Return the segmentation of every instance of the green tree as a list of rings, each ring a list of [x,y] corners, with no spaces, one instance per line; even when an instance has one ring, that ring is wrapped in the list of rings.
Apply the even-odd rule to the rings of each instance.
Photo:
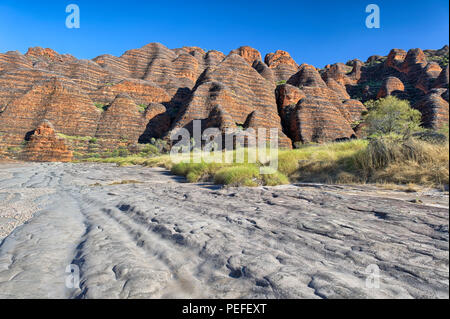
[[[420,126],[421,122],[421,113],[411,107],[408,101],[399,99],[389,95],[388,97],[373,101],[373,100],[366,102],[366,106],[368,111],[364,116],[364,121],[366,128],[366,132],[369,136],[376,135],[384,135],[395,134],[406,135],[410,133],[416,132],[421,130]]]

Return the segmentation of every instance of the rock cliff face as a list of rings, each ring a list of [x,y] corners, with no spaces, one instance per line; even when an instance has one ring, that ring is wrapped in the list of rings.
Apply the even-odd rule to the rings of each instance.
[[[405,87],[402,81],[395,77],[390,76],[385,79],[378,93],[377,98],[384,98],[390,95],[397,95],[403,93],[405,89]]]
[[[34,132],[27,144],[23,153],[23,159],[28,161],[41,162],[71,162],[73,155],[66,145],[63,139],[56,136],[53,126],[49,121],[43,121]]]
[[[298,95],[306,97],[297,101],[295,106],[289,106],[290,110],[285,113],[284,123],[288,123],[289,127],[287,129],[293,141],[306,143],[311,142],[322,142],[341,139],[347,139],[357,136],[352,128],[352,123],[360,119],[361,115],[365,108],[359,101],[353,100],[345,99],[333,90],[329,88],[317,70],[312,66],[305,64],[299,67],[301,69],[288,80],[288,84],[293,86],[299,88]],[[282,100],[291,100],[289,96],[283,97],[285,90],[279,90],[279,95]]]
[[[279,132],[279,142],[282,147],[292,147],[293,142],[324,142],[355,137],[354,128],[365,108],[361,101],[393,95],[406,99],[423,113],[424,126],[438,128],[448,122],[448,46],[438,50],[392,50],[387,57],[373,56],[364,63],[358,60],[329,65],[320,70],[305,64],[299,66],[287,52],[279,50],[262,58],[261,53],[247,45],[232,51],[227,55],[214,50],[206,52],[197,46],[169,49],[161,44],[153,43],[140,48],[128,51],[121,56],[102,55],[92,60],[79,60],[69,54],[60,54],[50,49],[30,48],[27,53],[9,52],[0,55],[0,154],[9,154],[11,150],[20,149],[25,153],[23,146],[45,119],[50,121],[55,132],[70,137],[70,147],[75,153],[104,152],[141,143],[147,143],[154,138],[169,139],[170,134],[181,128],[190,128],[194,120],[201,120],[205,128],[213,126],[223,130],[228,129],[239,131],[251,128],[276,128]]]

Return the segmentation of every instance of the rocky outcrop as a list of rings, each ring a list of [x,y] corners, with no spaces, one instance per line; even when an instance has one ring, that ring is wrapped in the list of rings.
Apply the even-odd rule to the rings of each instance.
[[[431,89],[442,71],[441,67],[437,63],[433,62],[431,62],[426,65],[426,67],[421,70],[420,74],[415,87],[419,89],[426,93]]]
[[[418,79],[421,72],[427,65],[427,59],[425,55],[421,49],[415,48],[417,49],[412,49],[408,51],[404,61],[402,64],[401,69],[402,72],[407,74],[411,76],[412,79]]]
[[[405,100],[409,101],[411,105],[415,105],[423,113],[424,121],[424,125],[431,127],[439,127],[445,124],[443,110],[448,109],[448,46],[444,46],[441,50],[430,50],[412,49],[407,52],[405,50],[397,49],[392,49],[387,57],[375,56],[371,57],[361,68],[361,78],[354,84],[350,83],[345,86],[351,97],[359,99],[364,102],[373,99],[393,95]],[[433,91],[434,88],[440,88],[445,89],[440,95]],[[436,117],[435,114],[441,114]]]
[[[335,64],[326,66],[325,70],[322,75],[323,79],[327,80],[328,79],[333,79],[338,83],[344,86],[350,84],[354,83],[354,80],[347,76],[354,69],[342,63],[337,63]]]
[[[282,113],[284,108],[291,105],[296,105],[299,100],[306,97],[305,93],[299,89],[299,88],[293,85],[288,84],[284,84],[279,86],[278,86],[276,90],[277,104],[279,108],[280,113]]]
[[[449,103],[443,97],[443,95],[446,90],[444,89],[434,89],[421,100],[412,107],[417,108],[422,114],[422,120],[423,126],[429,128],[438,129],[449,123]]]
[[[320,70],[305,64],[299,66],[288,52],[279,50],[266,55],[263,62],[260,52],[248,46],[242,46],[226,55],[217,51],[206,51],[197,47],[170,49],[159,43],[151,43],[141,48],[127,51],[122,56],[102,55],[92,60],[79,60],[70,55],[43,48],[30,48],[27,53],[9,52],[0,55],[0,150],[4,154],[8,148],[20,148],[44,119],[50,120],[57,132],[72,137],[70,144],[75,140],[82,144],[79,152],[105,152],[118,147],[148,142],[155,138],[168,138],[172,132],[191,125],[194,120],[200,120],[210,127],[214,125],[224,131],[228,128],[238,131],[257,127],[278,129],[281,147],[291,147],[292,142],[322,142],[351,137],[365,107],[361,102],[389,95],[394,95],[408,100],[423,113],[425,126],[439,127],[444,124],[448,107],[448,46],[438,50],[392,50],[387,57],[373,55],[364,63],[357,59],[344,63],[331,64]],[[88,140],[99,141],[94,145],[88,145]]]
[[[175,121],[173,131],[183,127],[190,128],[194,120],[208,120],[217,110],[220,105],[221,114],[226,113],[226,121],[222,123],[217,123],[217,127],[235,129],[245,123],[250,114],[257,111],[254,116],[258,118],[259,127],[268,129],[275,128],[279,129],[280,145],[284,147],[291,147],[291,141],[282,133],[281,121],[277,111],[277,106],[275,98],[275,84],[266,80],[253,68],[249,65],[248,61],[233,52],[214,68],[208,68],[197,83],[183,112]]]
[[[326,77],[325,82],[328,87],[329,88],[334,91],[334,92],[341,100],[350,99],[350,96],[347,91],[345,86],[339,83],[335,80],[332,78],[327,78]]]
[[[306,64],[302,64],[299,69],[299,71],[290,78],[287,83],[295,86],[301,88],[306,87],[310,87],[327,88],[326,82],[324,82],[316,68],[310,65]]]
[[[434,84],[434,88],[444,88],[448,89],[449,87],[449,66],[447,65],[445,69],[442,70],[440,74],[436,80]]]
[[[405,87],[402,81],[395,77],[389,77],[384,80],[382,85],[377,96],[377,98],[384,98],[390,95],[394,95],[399,93],[403,93],[405,89]]]
[[[326,101],[317,97],[307,98],[300,100],[291,116],[290,123],[290,134],[294,141],[298,142],[307,143],[314,142],[319,143],[332,140],[348,139],[355,135],[355,133],[340,112],[338,108],[331,104],[326,104]]]
[[[403,63],[405,60],[407,53],[405,50],[399,49],[392,49],[389,54],[385,63],[386,66],[400,71],[402,68]]]
[[[249,65],[253,65],[254,63],[262,60],[260,52],[248,46],[243,46],[235,50],[231,51],[231,54],[237,54],[244,58],[244,60],[246,60]]]
[[[355,59],[355,60],[350,61],[346,64],[341,63],[337,63],[332,65],[327,65],[324,70],[321,71],[321,75],[324,81],[333,89],[339,94],[342,95],[343,93],[342,88],[346,91],[348,86],[356,85],[360,79],[362,75],[362,71],[363,63],[359,60]]]
[[[373,55],[371,56],[366,60],[366,64],[372,64],[378,62],[382,62],[384,58],[383,56],[377,55]]]
[[[275,81],[279,82],[282,81],[286,81],[294,74],[298,71],[298,65],[292,58],[288,52],[280,50],[278,50],[274,53],[270,53],[265,56],[265,62],[268,67],[273,70]]]
[[[57,137],[53,126],[50,122],[45,120],[38,127],[31,136],[22,155],[22,158],[27,161],[42,162],[71,162],[73,155],[66,145],[62,138]]]
[[[295,107],[291,107],[283,113],[290,118],[284,118],[283,123],[288,123],[285,129],[294,142],[300,142],[304,143],[315,142],[322,142],[336,140],[346,139],[354,137],[355,133],[352,128],[352,122],[360,119],[362,111],[365,109],[361,102],[349,100],[344,101],[331,89],[326,84],[322,79],[319,73],[314,67],[305,64],[300,67],[300,71],[294,75],[289,79],[288,84],[297,87],[305,97],[299,100]],[[286,97],[284,95],[287,90],[281,90],[279,93],[279,101],[285,101]]]
[[[6,105],[5,109],[0,115],[0,132],[5,134],[0,144],[7,144],[11,146],[17,146],[21,144],[29,132],[33,130],[45,119],[50,120],[58,132],[72,136],[95,136],[97,129],[97,125],[100,115],[92,100],[74,82],[62,77],[57,77],[35,70],[28,69],[0,75],[0,87],[4,88],[0,93],[0,105]]]
[[[119,94],[111,105],[105,107],[105,111],[101,115],[97,130],[96,137],[110,139],[134,141],[138,140],[145,130],[145,122],[144,109],[140,109],[127,94]]]

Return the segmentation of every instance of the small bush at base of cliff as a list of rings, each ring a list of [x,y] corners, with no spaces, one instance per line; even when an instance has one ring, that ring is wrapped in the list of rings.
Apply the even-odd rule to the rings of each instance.
[[[418,110],[412,109],[408,101],[399,99],[393,96],[388,96],[388,97],[373,101],[369,101],[365,103],[368,110],[367,114],[364,116],[365,132],[368,136],[377,136],[393,134],[399,134],[403,135],[423,130],[420,128],[421,120],[421,114]]]

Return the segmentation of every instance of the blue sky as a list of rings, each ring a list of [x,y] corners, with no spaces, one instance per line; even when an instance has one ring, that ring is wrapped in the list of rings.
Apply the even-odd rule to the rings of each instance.
[[[0,53],[15,49],[25,53],[30,46],[50,47],[60,53],[69,53],[79,58],[91,59],[101,54],[107,53],[119,56],[128,49],[138,48],[150,42],[159,42],[170,48],[186,46],[199,46],[206,50],[215,49],[226,53],[242,45],[249,45],[259,50],[263,56],[278,49],[289,51],[298,63],[309,63],[321,68],[328,63],[343,62],[356,58],[363,60],[374,54],[386,55],[391,48],[409,48],[438,49],[449,42],[449,0],[408,1],[404,0],[300,1],[273,1],[237,1],[233,0],[219,1],[160,0],[156,1],[130,0],[124,1],[48,0],[34,1],[0,0]],[[81,29],[66,29],[65,22],[67,15],[64,8],[71,3],[78,4],[81,12]],[[367,15],[364,8],[371,3],[377,4],[381,11],[381,29],[366,29],[365,22]]]

